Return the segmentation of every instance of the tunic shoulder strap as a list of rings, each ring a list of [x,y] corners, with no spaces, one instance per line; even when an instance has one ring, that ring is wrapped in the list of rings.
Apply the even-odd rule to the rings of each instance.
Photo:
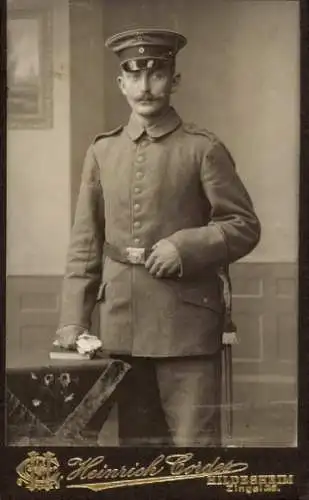
[[[100,140],[106,138],[118,135],[123,129],[123,126],[121,125],[114,129],[109,131],[103,132],[99,134],[94,138],[93,143],[94,144]]]
[[[200,135],[206,137],[212,142],[216,142],[219,140],[218,139],[215,134],[209,131],[208,129],[199,127],[199,126],[194,123],[183,123],[183,129],[186,133],[194,135]]]

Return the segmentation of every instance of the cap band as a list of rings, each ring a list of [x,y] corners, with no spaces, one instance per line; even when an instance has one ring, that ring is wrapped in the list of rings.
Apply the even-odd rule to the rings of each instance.
[[[132,59],[138,59],[142,58],[144,59],[148,58],[151,59],[155,58],[160,59],[169,59],[174,58],[174,52],[170,49],[166,47],[162,46],[142,45],[127,48],[118,53],[119,58],[120,60],[120,64]]]
[[[131,59],[122,63],[121,65],[123,69],[127,72],[132,72],[144,70],[151,70],[155,71],[156,70],[161,69],[172,63],[174,59],[165,60],[161,59],[148,59],[142,58],[138,59],[134,58],[136,59]]]

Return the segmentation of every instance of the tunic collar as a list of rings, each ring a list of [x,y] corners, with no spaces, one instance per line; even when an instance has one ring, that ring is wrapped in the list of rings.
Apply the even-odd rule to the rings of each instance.
[[[143,127],[133,114],[131,116],[129,122],[127,126],[127,131],[131,139],[134,141],[138,140],[145,131],[149,137],[154,138],[159,138],[175,130],[181,123],[181,119],[177,113],[174,108],[170,107],[166,114],[160,118],[159,118],[157,122],[147,128]]]

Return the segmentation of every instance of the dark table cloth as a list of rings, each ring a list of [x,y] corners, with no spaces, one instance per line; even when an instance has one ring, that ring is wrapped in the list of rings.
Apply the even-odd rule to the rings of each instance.
[[[130,368],[129,364],[117,359],[108,358],[91,360],[50,360],[47,351],[34,351],[7,361],[6,374],[6,441],[8,445],[20,446],[24,445],[87,446],[94,446],[98,444],[97,437],[115,401],[115,390],[127,372]]]

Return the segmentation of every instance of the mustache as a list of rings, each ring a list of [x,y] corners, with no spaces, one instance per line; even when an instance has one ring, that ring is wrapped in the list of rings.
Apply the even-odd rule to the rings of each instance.
[[[148,101],[150,102],[155,101],[159,99],[161,99],[167,96],[168,94],[168,92],[161,92],[161,93],[157,95],[154,97],[152,94],[148,93],[144,93],[143,95],[139,96],[137,96],[135,100],[138,102]]]
[[[143,94],[142,96],[138,96],[136,99],[138,102],[143,101],[153,101],[155,100],[154,96],[151,95],[153,94],[147,93]]]

